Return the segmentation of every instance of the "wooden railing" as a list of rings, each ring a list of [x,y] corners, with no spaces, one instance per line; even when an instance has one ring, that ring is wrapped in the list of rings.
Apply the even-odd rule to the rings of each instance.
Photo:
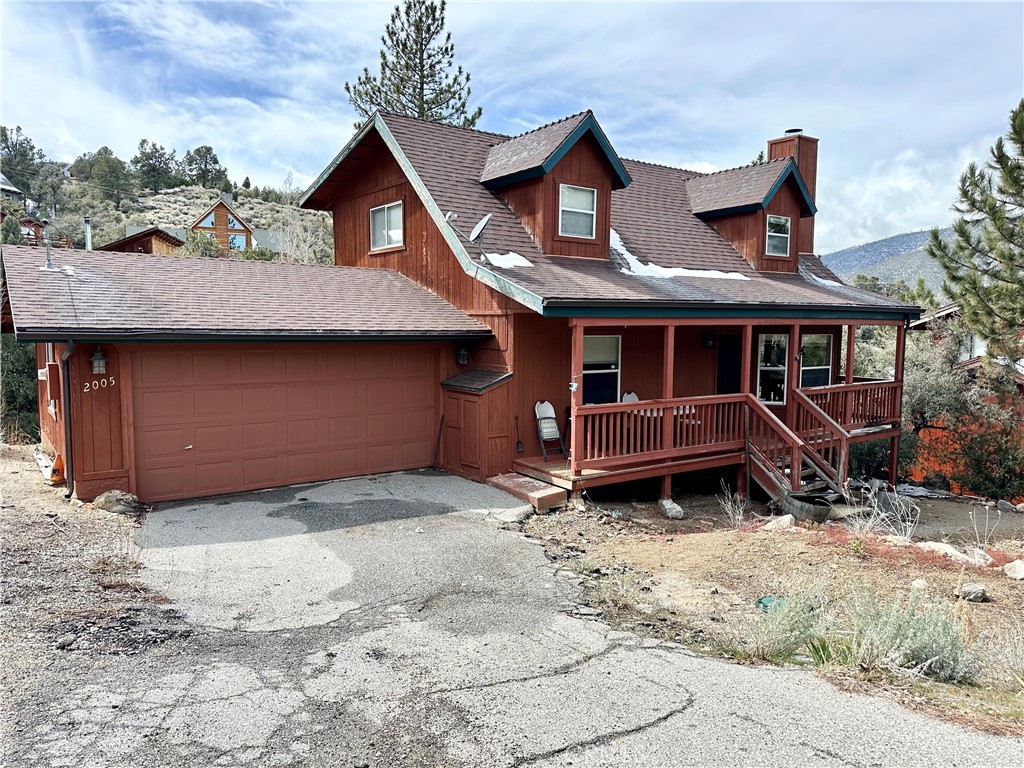
[[[749,436],[747,444],[751,456],[775,481],[782,488],[788,487],[795,491],[799,491],[801,486],[801,470],[805,446],[802,440],[794,433],[753,395],[745,395],[748,411],[748,422]],[[785,471],[788,466],[789,474]]]
[[[574,428],[580,429],[579,456],[572,456],[571,462],[574,473],[586,468],[609,468],[651,461],[669,460],[703,452],[710,448],[717,450],[742,448],[745,438],[744,413],[747,396],[739,394],[702,397],[648,400],[630,403],[613,403],[578,407]]]
[[[900,417],[900,404],[902,383],[893,381],[871,381],[802,389],[801,391],[811,402],[847,431],[868,427],[899,423]]]
[[[806,455],[824,475],[839,487],[846,481],[848,467],[847,462],[849,433],[810,399],[800,389],[793,392],[795,411],[794,433],[806,444]]]

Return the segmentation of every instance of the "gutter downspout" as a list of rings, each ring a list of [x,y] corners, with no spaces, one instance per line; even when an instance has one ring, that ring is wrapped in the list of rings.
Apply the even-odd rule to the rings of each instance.
[[[65,350],[61,357],[61,369],[64,428],[65,450],[65,467],[66,489],[65,498],[70,499],[74,492],[72,449],[71,402],[71,388],[69,370],[69,360],[74,351],[75,342],[69,339]]]

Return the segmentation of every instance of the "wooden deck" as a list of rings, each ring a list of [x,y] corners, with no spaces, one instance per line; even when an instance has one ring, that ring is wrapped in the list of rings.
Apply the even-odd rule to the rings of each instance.
[[[532,457],[516,459],[513,466],[515,471],[575,493],[585,488],[661,476],[667,473],[679,473],[723,466],[742,464],[745,459],[744,451],[730,451],[681,460],[641,463],[635,466],[612,469],[581,469],[577,475],[572,474],[564,457],[553,458],[547,461],[542,457]]]

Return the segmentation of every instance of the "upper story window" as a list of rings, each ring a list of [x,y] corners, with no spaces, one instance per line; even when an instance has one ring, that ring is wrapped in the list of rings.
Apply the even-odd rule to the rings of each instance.
[[[229,250],[244,250],[247,246],[247,240],[246,235],[243,231],[239,233],[233,233],[229,234],[228,238]]]
[[[201,227],[213,228],[215,225],[215,215],[213,211],[212,211],[196,226]]]
[[[371,250],[376,250],[403,245],[403,201],[399,201],[370,209],[370,240]]]
[[[768,214],[767,219],[767,231],[766,252],[767,256],[788,257],[790,254],[790,244],[791,222],[790,217]]]
[[[583,376],[582,380],[584,404],[612,403],[619,401],[620,385],[620,358],[621,336],[595,336],[585,335],[583,347]]]
[[[787,356],[789,336],[783,334],[763,334],[758,337],[759,354],[758,359],[757,397],[763,401],[776,404],[784,404],[786,400]]]
[[[831,350],[832,338],[831,334],[809,334],[802,337],[801,354],[801,370],[800,387],[809,387],[828,386],[831,382],[831,371],[832,355]]]
[[[596,235],[596,216],[597,190],[569,185],[560,184],[559,213],[559,235],[594,239]]]

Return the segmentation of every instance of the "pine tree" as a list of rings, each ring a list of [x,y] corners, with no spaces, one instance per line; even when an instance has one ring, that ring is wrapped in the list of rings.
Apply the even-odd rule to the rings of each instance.
[[[379,76],[371,75],[367,67],[354,84],[345,82],[345,90],[354,109],[364,118],[371,116],[376,109],[407,115],[434,122],[474,127],[482,115],[482,107],[469,113],[470,75],[459,66],[453,72],[454,48],[450,33],[444,33],[446,3],[442,0],[439,6],[432,0],[405,0],[402,6],[395,7],[381,40]],[[437,40],[444,32],[443,43]]]
[[[988,343],[994,354],[1017,360],[1024,357],[1024,339],[1020,336],[1024,325],[1024,99],[1010,112],[1010,126],[1006,137],[997,139],[984,166],[971,163],[961,177],[959,187],[959,201],[953,208],[960,216],[953,228],[953,236],[948,243],[941,239],[937,230],[933,230],[927,250],[942,266],[946,274],[944,289],[949,296],[960,304],[967,325]]]

